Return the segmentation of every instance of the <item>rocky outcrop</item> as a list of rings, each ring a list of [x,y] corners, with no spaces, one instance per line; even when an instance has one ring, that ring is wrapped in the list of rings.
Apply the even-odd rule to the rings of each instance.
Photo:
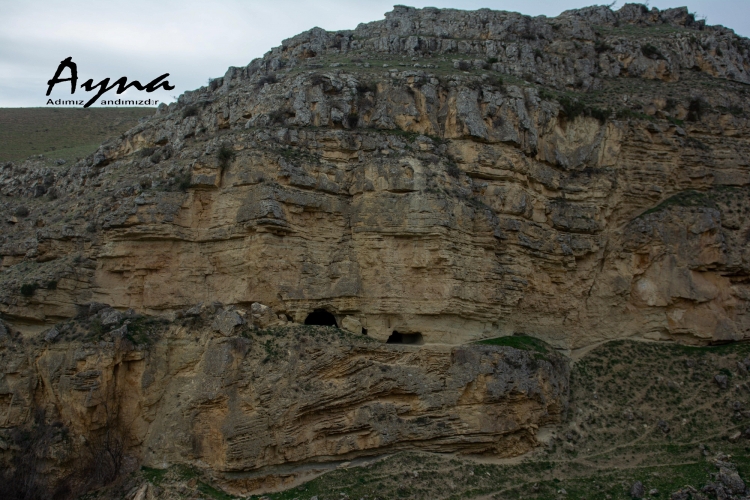
[[[12,430],[25,428],[41,408],[47,421],[65,429],[65,443],[48,457],[60,477],[75,469],[83,445],[105,431],[121,433],[126,444],[124,453],[153,468],[181,464],[209,470],[231,491],[244,493],[284,482],[311,465],[409,449],[516,455],[534,447],[537,426],[558,422],[568,402],[568,361],[554,353],[544,356],[507,347],[473,345],[435,349],[383,344],[329,327],[279,327],[269,330],[254,329],[252,320],[228,336],[209,327],[229,312],[224,309],[204,308],[202,313],[170,324],[127,313],[109,326],[100,326],[113,309],[106,309],[58,326],[59,334],[51,341],[32,343],[13,335],[2,339],[0,385],[0,449],[13,451]]]
[[[743,339],[750,335],[746,212],[750,211],[746,95],[749,42],[723,27],[706,26],[681,9],[661,11],[628,4],[617,12],[601,7],[566,12],[553,20],[503,12],[397,8],[383,20],[336,34],[316,29],[285,41],[279,48],[158,110],[155,116],[71,167],[48,165],[38,159],[2,167],[0,176],[5,232],[1,237],[0,313],[30,336],[76,314],[78,305],[95,301],[170,318],[197,303],[267,304],[267,322],[304,322],[315,309],[327,310],[339,325],[385,342],[393,333],[420,335],[426,344],[454,344],[512,333],[527,333],[568,349],[608,339],[638,336],[701,343]]]

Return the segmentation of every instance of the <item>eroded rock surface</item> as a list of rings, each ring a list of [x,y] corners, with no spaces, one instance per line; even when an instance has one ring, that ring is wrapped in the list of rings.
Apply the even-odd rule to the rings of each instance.
[[[12,431],[30,425],[33,414],[43,408],[46,419],[66,427],[66,440],[50,458],[58,473],[76,468],[75,459],[84,443],[105,430],[121,432],[127,444],[126,452],[144,465],[159,468],[180,463],[210,470],[233,491],[246,492],[268,485],[292,476],[295,467],[329,461],[339,461],[407,449],[517,455],[534,447],[537,426],[558,422],[568,402],[568,367],[566,359],[553,353],[545,356],[508,347],[474,345],[436,349],[384,344],[330,327],[279,327],[269,330],[245,329],[229,337],[209,326],[214,315],[206,313],[170,324],[135,316],[123,322],[131,333],[121,338],[105,328],[104,333],[91,332],[87,325],[96,324],[96,316],[59,326],[61,333],[53,341],[28,342],[17,336],[5,340],[0,350],[0,414],[4,415],[0,444],[9,442]]]
[[[629,4],[616,11],[600,7],[565,12],[556,18],[533,18],[507,12],[396,8],[383,20],[333,34],[317,28],[288,40],[246,67],[229,69],[226,75],[158,110],[155,116],[74,165],[57,166],[36,158],[0,169],[4,232],[1,237],[0,311],[6,320],[31,335],[75,315],[78,305],[93,302],[169,317],[197,302],[269,306],[267,323],[302,322],[320,308],[382,342],[394,334],[420,334],[425,343],[454,343],[519,332],[535,335],[563,348],[576,348],[607,339],[637,336],[702,343],[750,337],[747,239],[750,179],[746,105],[750,44],[727,28],[706,26],[681,9],[657,10]]]

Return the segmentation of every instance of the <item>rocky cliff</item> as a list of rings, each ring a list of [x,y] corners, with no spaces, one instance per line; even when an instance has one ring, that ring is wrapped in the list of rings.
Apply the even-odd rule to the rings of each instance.
[[[702,344],[750,338],[750,190],[748,99],[750,41],[723,27],[707,26],[683,9],[657,10],[629,3],[617,11],[599,6],[536,19],[509,12],[395,8],[385,19],[340,32],[312,29],[158,110],[152,117],[71,166],[39,157],[0,166],[0,258],[0,325],[2,450],[24,457],[20,430],[34,422],[44,431],[46,476],[57,477],[84,451],[124,449],[152,468],[180,462],[213,471],[227,488],[246,493],[271,473],[282,484],[294,468],[405,449],[517,455],[535,444],[535,427],[559,420],[567,399],[567,364],[557,356],[467,343],[522,332],[568,350],[624,336]],[[302,327],[303,323],[336,325],[348,332]]]
[[[746,103],[750,42],[725,28],[706,26],[683,9],[659,11],[630,3],[616,12],[602,6],[566,12],[555,18],[532,18],[508,12],[396,8],[383,20],[336,33],[315,29],[288,40],[264,56],[159,109],[155,116],[71,167],[58,167],[39,159],[3,166],[0,181],[6,230],[2,236],[2,314],[27,332],[40,331],[74,314],[75,305],[94,301],[167,316],[204,300],[244,306],[259,301],[296,323],[322,308],[385,341],[392,332],[421,333],[426,343],[452,343],[518,332],[539,336],[561,347],[578,347],[609,338],[640,336],[696,342],[735,340],[748,336],[747,188],[749,177]],[[22,285],[38,286],[31,294],[20,294]]]
[[[86,457],[110,466],[111,455],[137,457],[138,462],[156,469],[181,464],[207,469],[227,489],[241,494],[277,487],[320,468],[322,463],[406,450],[517,455],[534,447],[538,426],[559,422],[568,400],[568,360],[556,354],[543,355],[507,347],[477,345],[428,349],[387,344],[329,327],[303,327],[253,328],[253,318],[231,322],[237,311],[206,306],[173,323],[97,306],[58,326],[44,341],[30,342],[6,331],[0,340],[0,399],[3,419],[0,430],[0,460],[21,452],[25,440],[18,435],[38,414],[36,428],[49,421],[56,430],[43,452],[34,449],[34,470],[46,477],[49,490],[78,485],[77,476],[95,477],[99,464],[80,471]],[[100,445],[104,436],[116,445]],[[0,474],[0,491],[7,491]]]
[[[746,97],[750,75],[749,42],[723,27],[704,26],[684,9],[656,10],[629,3],[617,12],[600,6],[537,19],[508,12],[396,8],[383,20],[338,33],[314,29],[286,41],[262,57],[161,108],[155,116],[69,168],[41,159],[5,165],[0,173],[4,232],[0,238],[3,269],[0,308],[5,318],[30,334],[74,315],[76,305],[95,301],[166,317],[204,300],[244,306],[259,301],[295,323],[322,308],[382,341],[393,333],[421,333],[426,343],[452,343],[518,332],[536,335],[564,348],[578,347],[609,338],[637,336],[695,342],[734,340],[748,336],[747,186],[749,181]]]

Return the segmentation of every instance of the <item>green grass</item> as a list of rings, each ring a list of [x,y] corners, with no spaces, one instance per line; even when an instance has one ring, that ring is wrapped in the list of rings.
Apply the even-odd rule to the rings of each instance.
[[[48,158],[74,161],[95,151],[102,142],[110,138],[118,136],[137,124],[140,118],[154,115],[154,108],[51,108],[0,108],[0,161],[15,161],[22,160],[32,155],[44,154]]]
[[[542,354],[548,354],[553,349],[548,344],[534,337],[523,335],[515,335],[511,336],[506,336],[478,341],[476,344],[502,346],[507,346],[524,350],[533,351]]]
[[[161,482],[168,471],[168,469],[158,469],[142,466],[141,468],[141,472],[145,479],[154,484],[157,485]]]

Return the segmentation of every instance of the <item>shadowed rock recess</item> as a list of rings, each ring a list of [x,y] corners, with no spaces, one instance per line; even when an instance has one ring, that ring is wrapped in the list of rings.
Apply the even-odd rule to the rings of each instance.
[[[487,10],[467,11],[397,6],[381,20],[336,33],[314,28],[179,99],[72,166],[37,157],[0,166],[0,312],[5,323],[1,332],[0,424],[6,431],[31,422],[38,407],[59,418],[75,437],[107,428],[114,407],[128,427],[126,443],[150,467],[186,462],[222,473],[240,491],[252,491],[258,468],[356,457],[401,449],[519,454],[534,446],[536,426],[559,420],[567,402],[567,365],[555,355],[545,359],[508,347],[464,345],[473,341],[513,334],[533,335],[560,349],[580,348],[607,340],[633,337],[704,345],[750,338],[750,159],[749,127],[750,41],[721,26],[707,26],[683,8],[660,11],[631,3],[616,11],[594,6],[550,18]]]

